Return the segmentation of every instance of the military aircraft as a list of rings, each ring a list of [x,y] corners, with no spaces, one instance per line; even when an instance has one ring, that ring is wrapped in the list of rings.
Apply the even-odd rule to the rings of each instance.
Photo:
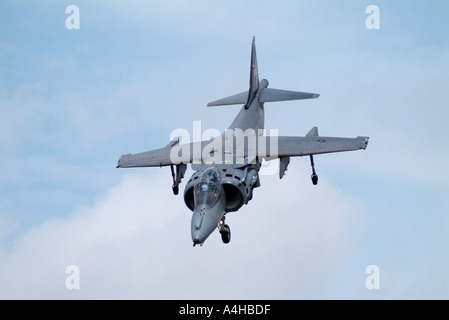
[[[310,156],[312,171],[311,179],[314,186],[319,182],[315,169],[313,155],[362,149],[366,149],[369,137],[342,138],[319,136],[317,127],[313,127],[304,137],[276,136],[265,136],[264,131],[264,103],[270,102],[318,98],[320,94],[282,90],[268,88],[269,82],[265,79],[259,81],[255,42],[253,37],[251,55],[249,90],[208,103],[207,107],[228,105],[243,104],[242,108],[227,130],[221,135],[205,141],[181,144],[179,138],[174,139],[164,148],[136,154],[122,155],[118,161],[117,168],[170,166],[173,180],[172,190],[176,196],[189,163],[195,171],[186,186],[184,192],[185,205],[193,212],[191,223],[191,237],[194,245],[202,245],[212,232],[218,227],[223,243],[229,243],[231,235],[229,226],[225,222],[226,213],[238,210],[252,199],[254,189],[260,187],[259,172],[263,160],[279,159],[279,179],[283,177],[292,156]]]

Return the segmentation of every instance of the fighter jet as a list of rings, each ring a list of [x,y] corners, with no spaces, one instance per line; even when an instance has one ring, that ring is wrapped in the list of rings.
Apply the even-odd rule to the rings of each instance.
[[[313,156],[319,154],[366,149],[370,137],[343,138],[320,136],[317,127],[313,127],[304,137],[278,136],[266,136],[264,130],[264,103],[270,102],[319,98],[319,94],[268,88],[269,82],[265,79],[259,80],[255,41],[254,37],[252,41],[249,90],[208,103],[207,107],[242,104],[241,110],[229,127],[224,133],[207,141],[195,142],[181,144],[179,138],[174,139],[163,148],[135,154],[122,155],[118,161],[117,168],[145,167],[157,167],[170,166],[173,181],[172,190],[176,196],[179,191],[179,186],[189,163],[195,172],[186,185],[184,192],[184,200],[187,207],[193,212],[191,222],[191,237],[194,245],[202,245],[212,232],[218,227],[223,243],[229,243],[231,236],[230,228],[225,222],[226,213],[238,211],[252,199],[254,189],[260,187],[259,172],[263,160],[279,159],[279,178],[282,179],[290,162],[290,157],[309,156],[313,173],[311,177],[314,186],[319,182],[315,169]]]

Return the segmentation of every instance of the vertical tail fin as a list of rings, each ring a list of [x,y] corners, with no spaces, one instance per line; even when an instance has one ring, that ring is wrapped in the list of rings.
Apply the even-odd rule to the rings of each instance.
[[[247,101],[245,105],[245,109],[247,109],[251,104],[254,99],[255,98],[259,88],[259,82],[258,71],[257,60],[255,42],[255,37],[254,35],[252,42],[251,60],[250,73],[250,79],[248,97]]]
[[[244,109],[248,109],[258,95],[258,102],[270,102],[296,100],[318,98],[319,94],[305,92],[301,92],[267,88],[269,80],[263,79],[259,82],[257,59],[256,54],[255,37],[253,37],[252,43],[251,58],[250,73],[249,90],[227,97],[207,103],[207,106],[216,106],[240,104],[244,104]]]

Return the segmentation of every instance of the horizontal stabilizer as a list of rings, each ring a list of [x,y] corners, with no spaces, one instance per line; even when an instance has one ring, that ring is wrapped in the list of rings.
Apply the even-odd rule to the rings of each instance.
[[[287,101],[292,100],[309,99],[317,98],[320,96],[319,94],[303,92],[292,91],[276,89],[269,88],[265,88],[261,94],[259,98],[259,102],[264,102]]]
[[[227,105],[244,104],[247,102],[248,98],[248,91],[244,91],[246,92],[239,93],[228,97],[213,101],[207,104],[207,106],[222,106]]]

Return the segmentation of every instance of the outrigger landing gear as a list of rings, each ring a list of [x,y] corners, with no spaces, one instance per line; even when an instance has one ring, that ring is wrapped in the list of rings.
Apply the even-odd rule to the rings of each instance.
[[[173,179],[173,183],[172,188],[174,195],[177,195],[179,192],[179,184],[184,176],[184,174],[187,168],[187,165],[185,164],[179,164],[181,165],[176,165],[176,174],[173,165],[170,166],[171,170],[171,174]]]
[[[170,166],[171,170],[171,174],[173,179],[173,183],[172,188],[174,195],[177,195],[179,192],[179,187],[177,181],[176,183],[176,178],[174,169],[173,165]]]
[[[229,243],[231,238],[231,234],[229,226],[225,224],[225,217],[223,216],[219,223],[219,232],[220,232],[223,243],[227,244]]]
[[[313,155],[310,155],[311,164],[313,172],[311,176],[312,181],[313,185],[317,185],[318,181],[318,177],[315,170],[314,164]]]

